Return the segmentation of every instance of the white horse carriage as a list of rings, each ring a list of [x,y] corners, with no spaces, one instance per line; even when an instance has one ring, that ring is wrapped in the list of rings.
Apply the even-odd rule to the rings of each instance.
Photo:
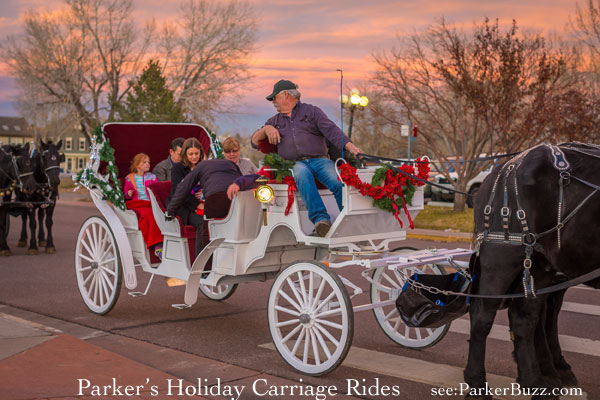
[[[149,188],[154,217],[164,237],[162,262],[147,250],[134,211],[120,209],[106,200],[98,186],[87,182],[92,199],[103,217],[92,216],[83,223],[77,239],[75,265],[78,287],[86,306],[94,313],[107,314],[118,300],[122,278],[128,291],[137,288],[137,270],[152,274],[144,292],[128,292],[133,296],[146,295],[155,275],[180,279],[186,282],[184,302],[172,306],[185,309],[197,302],[198,290],[210,299],[221,301],[232,295],[239,283],[274,278],[268,301],[268,323],[275,347],[286,362],[299,372],[309,375],[323,375],[334,369],[344,360],[353,339],[353,312],[372,309],[378,323],[388,337],[399,345],[410,348],[424,348],[436,344],[447,332],[449,325],[436,328],[411,328],[402,322],[394,302],[408,277],[416,271],[440,275],[446,267],[454,268],[472,254],[471,250],[457,249],[453,250],[389,251],[406,238],[406,233],[391,214],[373,206],[371,200],[345,184],[343,190],[343,210],[339,212],[332,192],[319,190],[332,220],[332,227],[325,238],[314,236],[306,207],[297,193],[287,216],[288,186],[283,183],[271,183],[272,197],[262,198],[253,191],[240,192],[232,202],[228,215],[222,219],[209,221],[210,242],[196,258],[192,259],[194,234],[178,220],[166,221],[164,214],[164,202],[170,185]],[[205,128],[192,124],[111,123],[103,126],[102,138],[108,138],[115,151],[115,164],[124,172],[134,153],[145,152],[156,163],[175,137],[196,137],[216,155],[214,143]],[[361,274],[371,285],[367,304],[354,305],[351,300],[361,298],[362,289],[335,271],[352,265],[362,268]],[[418,188],[407,210],[413,219],[423,207],[423,189]],[[97,152],[88,167],[93,175],[101,180],[99,156]],[[376,167],[368,167],[357,172],[363,181],[370,182]],[[212,267],[209,271],[206,264],[212,255]],[[408,225],[407,217],[402,215],[403,227]],[[91,151],[99,152],[99,143]]]

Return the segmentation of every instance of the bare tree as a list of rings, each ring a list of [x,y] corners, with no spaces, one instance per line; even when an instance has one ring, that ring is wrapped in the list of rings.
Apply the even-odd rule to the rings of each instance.
[[[475,27],[471,35],[461,32],[442,21],[422,34],[416,34],[401,42],[399,48],[373,55],[378,68],[373,82],[383,91],[386,100],[405,109],[407,118],[418,125],[420,135],[437,159],[446,161],[440,165],[449,182],[453,182],[447,167],[451,164],[455,169],[459,178],[453,183],[456,189],[464,192],[470,179],[490,164],[483,163],[461,163],[456,160],[478,158],[482,153],[509,152],[525,148],[548,134],[547,126],[549,105],[553,97],[562,94],[576,84],[569,79],[567,57],[559,51],[549,47],[540,35],[518,35],[516,22],[505,32],[501,32],[497,22],[491,23],[486,19],[484,23]],[[464,210],[465,196],[458,194],[455,198],[455,210]]]
[[[145,37],[139,44],[136,38],[138,34],[132,19],[132,0],[66,0],[67,8],[56,15],[31,11],[25,15],[24,22],[25,34],[8,37],[2,47],[2,54],[14,76],[24,85],[37,88],[45,94],[48,102],[63,104],[66,110],[76,114],[83,132],[89,140],[89,133],[96,124],[112,116],[112,105],[120,100],[128,89],[127,79],[135,76],[146,51],[153,28],[152,24],[147,25]]]
[[[216,113],[227,111],[224,99],[237,91],[251,76],[248,70],[248,58],[256,48],[258,19],[253,10],[247,3],[234,0],[224,4],[220,4],[203,0],[187,0],[182,6],[176,23],[167,24],[163,30],[161,38],[161,48],[164,54],[165,75],[169,78],[170,86],[175,92],[179,102],[194,121],[206,124],[212,122]]]

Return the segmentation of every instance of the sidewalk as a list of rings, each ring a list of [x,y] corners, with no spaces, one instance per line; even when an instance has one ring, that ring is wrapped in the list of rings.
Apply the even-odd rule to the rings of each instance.
[[[212,399],[216,400],[233,399],[239,400],[265,399],[253,393],[253,384],[257,381],[280,387],[287,385],[301,385],[296,381],[290,380],[141,341],[92,329],[6,306],[0,305],[0,399],[5,400],[100,400],[145,400]],[[43,321],[68,328],[78,337],[30,320]],[[355,398],[339,394],[335,398],[342,400]]]

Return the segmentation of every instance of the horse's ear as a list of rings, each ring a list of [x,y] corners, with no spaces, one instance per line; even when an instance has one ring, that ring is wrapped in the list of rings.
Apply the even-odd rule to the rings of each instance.
[[[41,137],[40,140],[40,144],[42,149],[46,149],[47,147],[47,145]]]
[[[57,150],[61,150],[60,149],[62,146],[62,140],[63,139],[59,140],[60,141],[56,144]]]

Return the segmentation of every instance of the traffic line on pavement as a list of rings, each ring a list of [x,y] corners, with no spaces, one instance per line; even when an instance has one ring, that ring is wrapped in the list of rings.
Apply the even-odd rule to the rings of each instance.
[[[347,356],[342,365],[348,367],[383,375],[425,384],[435,387],[456,389],[456,394],[460,394],[461,382],[464,386],[463,368],[444,364],[430,362],[417,359],[370,350],[358,347],[351,347]],[[515,382],[515,378],[487,373],[487,377],[490,388],[506,388],[510,394],[511,385]],[[509,394],[497,396],[493,399],[506,400],[513,400],[522,399],[522,396],[513,396]],[[274,343],[267,343],[258,346],[271,350],[275,350]],[[587,399],[587,393],[583,392],[583,396],[576,397],[578,399]],[[561,399],[569,399],[569,396],[561,396]]]
[[[565,351],[600,357],[600,341],[589,339],[559,334],[559,339],[562,351]],[[488,338],[505,341],[510,341],[509,326],[494,324]],[[453,321],[450,330],[452,332],[466,335],[470,335],[470,321],[465,319],[458,319]]]
[[[600,316],[600,306],[585,304],[570,302],[564,302],[561,311],[565,311],[578,313],[592,315],[596,316]]]

